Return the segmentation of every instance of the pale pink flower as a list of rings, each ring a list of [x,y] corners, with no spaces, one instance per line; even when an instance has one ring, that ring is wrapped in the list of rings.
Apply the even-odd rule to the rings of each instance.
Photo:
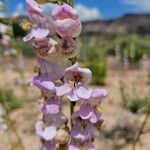
[[[91,141],[92,141],[93,135],[94,135],[93,131],[93,129],[92,124],[88,121],[80,119],[82,118],[76,117],[78,118],[74,118],[75,120],[73,128],[71,130],[71,142],[69,144],[69,150],[79,150],[84,147],[87,150],[94,150],[94,146]],[[94,132],[98,132],[97,130],[95,131]]]
[[[82,143],[75,141],[77,140],[71,140],[70,144],[69,142],[69,146],[68,150],[82,150],[80,149],[84,147],[85,149],[86,150],[95,150],[95,148],[92,142],[89,141],[85,142],[80,142]]]
[[[43,11],[41,7],[33,0],[26,0],[27,9],[27,13],[29,18],[32,23],[32,28],[29,34],[23,38],[23,41],[26,42],[30,40],[35,37],[36,38],[43,38],[47,36],[48,34],[52,34],[55,33],[55,30],[53,22],[51,17],[46,15]]]
[[[91,137],[95,136],[99,136],[99,131],[97,127],[100,127],[97,125],[96,127],[95,124],[94,124],[88,120],[85,120],[80,117],[80,113],[81,112],[77,111],[73,113],[72,118],[74,123],[74,127],[77,128],[81,129],[81,130],[85,129],[84,130],[89,133]]]
[[[59,113],[60,109],[60,100],[57,96],[53,96],[55,97],[52,97],[46,100],[45,102],[41,103],[39,107],[41,112],[44,114],[51,114],[51,115]]]
[[[70,58],[74,57],[76,53],[75,51],[76,49],[76,42],[71,38],[65,37],[64,39],[63,37],[59,43],[59,50],[63,57]]]
[[[43,123],[40,121],[38,121],[35,126],[36,132],[37,135],[43,139],[47,141],[53,140],[55,137],[57,130],[55,126],[46,126],[44,127]]]
[[[37,87],[43,91],[47,91],[50,95],[55,95],[56,91],[54,83],[49,80],[50,79],[44,76],[34,76],[32,80],[31,81],[31,85],[33,85]]]
[[[98,107],[101,102],[103,98],[107,96],[107,91],[103,89],[96,89],[94,90],[93,90],[90,98],[85,100],[83,100],[83,104],[81,106],[79,110],[79,115],[82,119],[87,120],[87,118],[90,122],[94,123],[98,123],[97,122],[102,119],[102,116],[98,108]]]
[[[46,78],[51,81],[55,81],[62,78],[65,70],[65,67],[63,65],[65,64],[60,65],[51,61],[48,61],[42,58],[38,57],[37,60],[39,64],[40,69],[41,77]]]
[[[56,150],[55,141],[53,140],[51,141],[44,141],[42,150]]]
[[[59,128],[68,121],[66,117],[67,116],[63,116],[65,115],[60,112],[56,114],[44,114],[43,117],[43,121],[47,123],[48,125],[57,127],[58,128]]]
[[[41,139],[42,143],[42,150],[54,150],[56,149],[55,144],[55,137],[57,132],[57,128],[54,126],[46,126],[40,121],[38,121],[35,126],[36,133],[42,140]]]
[[[56,93],[57,91],[57,96],[62,96],[66,94],[67,97],[72,101],[76,101],[80,99],[81,98],[86,99],[90,98],[91,94],[91,90],[88,89],[87,86],[91,79],[92,75],[91,71],[89,69],[85,68],[80,68],[78,67],[78,63],[75,63],[75,64],[65,70],[64,77],[64,84],[62,86],[58,87],[57,88]]]
[[[78,37],[81,32],[82,28],[81,21],[80,22],[79,16],[77,12],[77,11],[67,4],[62,4],[64,5],[58,6],[52,11],[52,17],[54,21],[56,29],[56,32],[62,37],[69,37],[73,38]]]

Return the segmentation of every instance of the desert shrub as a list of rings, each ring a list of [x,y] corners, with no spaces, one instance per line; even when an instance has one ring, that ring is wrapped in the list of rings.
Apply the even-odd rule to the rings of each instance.
[[[35,55],[35,53],[33,51],[30,43],[24,43],[22,42],[18,45],[20,45],[20,50],[21,48],[22,54],[26,57],[34,57]]]
[[[127,54],[127,57],[130,63],[137,63],[142,59],[143,53],[141,48],[139,47],[140,48],[136,47],[135,48],[135,49],[133,53],[134,53],[132,57],[132,54],[131,56],[132,50],[131,48],[128,48],[124,50],[126,52],[123,52]],[[122,58],[124,57],[123,55]]]
[[[135,35],[127,35],[123,36],[120,36],[112,40],[112,41],[110,45],[110,47],[108,47],[107,52],[108,55],[112,55],[115,56],[116,54],[116,45],[119,45],[120,49],[119,52],[121,60],[122,61],[123,61],[124,55],[125,53],[126,55],[126,56],[130,63],[138,63],[142,58],[143,54],[147,54],[150,55],[150,50],[149,52],[150,46],[149,39],[143,38],[139,36]]]
[[[101,62],[103,61],[97,62],[94,61],[92,62],[88,65],[88,67],[92,72],[93,75],[92,84],[97,85],[104,85],[105,84],[105,80],[107,73],[107,66],[106,62]]]
[[[27,33],[21,26],[18,22],[13,22],[12,26],[13,28],[13,36],[16,38],[20,37],[24,37],[26,34]]]
[[[129,112],[120,112],[122,113],[118,113],[116,120],[115,118],[115,123],[110,129],[104,130],[102,132],[105,138],[107,139],[111,139],[113,143],[113,149],[119,149],[123,148],[126,144],[133,143],[131,142],[135,141],[135,138],[140,127],[140,124],[136,118]]]
[[[18,51],[22,51],[20,52],[24,55],[23,56],[31,58],[35,56],[35,54],[32,49],[32,45],[31,42],[24,43],[22,40],[22,38],[16,38],[18,39],[14,39],[14,40],[16,44],[14,45],[17,47],[15,47]]]
[[[137,38],[135,41],[134,37],[130,37],[122,39],[117,43],[120,45],[120,49],[121,61],[123,61],[124,55],[125,53],[127,57],[127,59],[128,59],[130,63],[136,63],[140,61],[143,55],[143,53],[142,49],[136,44],[137,40],[136,42]]]
[[[98,46],[94,45],[95,46],[89,46],[83,45],[80,51],[80,59],[83,60],[87,60],[92,61],[99,58],[101,54],[101,51]]]
[[[5,107],[7,110],[9,112],[13,110],[21,107],[22,105],[22,101],[16,97],[14,95],[12,91],[13,90],[0,90],[0,102],[4,107],[5,105]]]
[[[134,96],[129,95],[125,90],[125,88],[122,84],[120,90],[121,92],[122,106],[127,109],[134,113],[140,113],[138,112],[143,113],[148,113],[146,112],[150,111],[150,100],[147,98],[141,98],[137,96],[136,97],[134,92]]]
[[[125,106],[125,107],[134,113],[140,112],[147,113],[149,111],[150,107],[150,101],[147,99],[130,99],[132,100],[127,100],[127,102]]]

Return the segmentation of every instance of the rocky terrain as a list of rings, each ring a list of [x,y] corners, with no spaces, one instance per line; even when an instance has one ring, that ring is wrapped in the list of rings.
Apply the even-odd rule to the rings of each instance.
[[[130,33],[145,34],[150,34],[150,14],[128,14],[124,16],[113,20],[97,20],[93,21],[83,22],[83,34],[126,34]]]

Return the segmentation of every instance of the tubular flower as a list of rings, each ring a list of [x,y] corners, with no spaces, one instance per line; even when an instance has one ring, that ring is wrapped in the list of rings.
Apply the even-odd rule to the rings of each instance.
[[[52,18],[53,18],[56,30],[57,33],[62,37],[67,37],[74,38],[78,36],[81,32],[82,28],[80,18],[79,20],[79,16],[77,12],[77,11],[67,4],[62,4],[64,5],[58,6],[52,11]]]
[[[38,121],[35,126],[36,132],[37,135],[47,141],[49,141],[53,139],[54,139],[54,138],[56,134],[56,130],[57,132],[56,127],[52,126],[43,127],[42,125],[44,124],[40,121]]]
[[[60,109],[60,99],[56,96],[54,97],[52,97],[47,100],[43,103],[41,103],[39,109],[40,107],[40,111],[44,114],[51,114],[51,115],[59,113]]]
[[[40,121],[38,121],[35,126],[36,134],[41,138],[43,142],[42,141],[43,148],[41,149],[45,150],[49,150],[50,147],[52,149],[50,150],[55,150],[55,144],[54,139],[56,135],[57,131],[57,130],[55,126],[45,126],[44,128],[44,124]]]
[[[24,37],[23,41],[26,42],[30,40],[35,37],[36,38],[41,38],[45,37],[49,34],[51,34],[55,33],[55,30],[53,22],[51,17],[46,15],[45,13],[44,15],[42,8],[33,0],[26,0],[27,12],[27,14],[29,18],[32,23],[32,28],[29,34],[28,35]]]
[[[79,115],[82,119],[87,120],[85,119],[89,119],[89,121],[93,123],[97,123],[98,121],[102,119],[101,113],[100,112],[98,108],[99,108],[99,104],[100,104],[103,98],[107,96],[107,91],[102,89],[96,89],[92,91],[91,97],[87,100],[83,100],[82,104],[79,110]]]
[[[60,52],[61,53],[63,57],[69,58],[73,58],[74,57],[76,53],[75,54],[76,45],[75,41],[73,39],[69,38],[65,37],[67,38],[62,38],[59,44],[59,48]]]
[[[37,79],[33,79],[32,82],[32,84],[36,86],[40,89],[42,90],[42,94],[44,95],[44,102],[43,100],[39,107],[41,112],[43,113],[45,122],[47,123],[56,124],[54,125],[58,127],[60,126],[64,123],[66,122],[66,118],[65,117],[60,111],[61,111],[61,106],[60,99],[57,95],[56,97],[56,90],[55,86],[53,82],[44,80],[42,81]]]
[[[73,127],[71,131],[71,141],[69,145],[69,150],[79,150],[82,148],[80,147],[85,147],[86,150],[90,150],[88,149],[92,148],[92,150],[96,149],[94,147],[94,146],[91,141],[92,141],[93,135],[94,134],[90,132],[94,131],[90,129],[93,129],[88,125],[91,124],[90,122],[82,120],[81,118],[76,116],[78,118],[73,118],[76,120],[74,120],[75,122]]]
[[[56,91],[58,96],[62,96],[66,94],[67,97],[72,101],[77,101],[81,98],[86,98],[84,99],[90,98],[91,94],[91,90],[88,89],[87,86],[91,78],[92,74],[90,70],[86,68],[80,68],[78,67],[78,63],[77,63],[72,66],[66,69],[64,75],[64,84],[61,86],[59,88],[58,86]]]
[[[40,70],[40,75],[38,75],[37,79],[42,80],[46,80],[55,81],[62,78],[65,70],[65,67],[56,63],[49,61],[46,60],[42,58],[38,57],[37,60],[39,64]]]
[[[49,55],[53,55],[56,54],[57,50],[57,46],[58,42],[57,42],[53,39],[52,38],[48,39],[49,41],[46,49],[45,47],[43,48],[38,48],[40,47],[39,44],[42,43],[43,43],[43,41],[41,42],[37,42],[33,44],[34,50],[38,56],[38,57],[48,60],[49,56]]]

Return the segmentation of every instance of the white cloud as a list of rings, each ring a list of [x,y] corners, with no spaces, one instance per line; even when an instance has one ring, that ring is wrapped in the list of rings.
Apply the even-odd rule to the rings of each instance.
[[[134,8],[134,10],[139,11],[150,12],[150,0],[122,0],[122,3],[126,5],[133,6]]]
[[[77,4],[76,3],[75,8],[78,12],[82,21],[93,20],[100,19],[101,16],[98,8],[94,7],[95,8],[89,8],[81,4]]]

